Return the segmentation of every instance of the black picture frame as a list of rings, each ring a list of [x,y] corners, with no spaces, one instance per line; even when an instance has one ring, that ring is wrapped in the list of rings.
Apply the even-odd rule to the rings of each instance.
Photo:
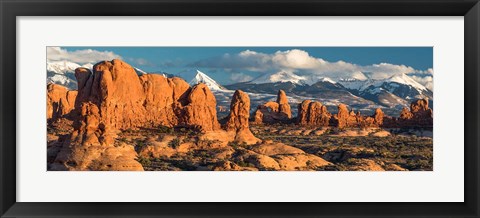
[[[236,0],[144,0],[140,1],[130,0],[103,0],[93,1],[65,0],[61,1],[55,0],[0,0],[1,27],[0,92],[0,140],[0,211],[1,217],[188,217],[375,217],[479,217],[479,142],[479,98],[480,6],[478,0],[403,0],[307,0],[293,1],[271,0],[242,1]],[[16,50],[16,16],[165,16],[173,16],[393,16],[464,16],[465,45],[465,112],[465,145],[459,144],[450,146],[465,146],[464,190],[465,202],[461,203],[283,203],[98,203],[26,203],[16,202],[16,138],[21,136],[16,135]]]

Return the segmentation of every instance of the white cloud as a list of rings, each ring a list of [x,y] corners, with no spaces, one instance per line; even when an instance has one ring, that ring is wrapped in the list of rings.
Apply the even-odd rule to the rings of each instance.
[[[433,77],[431,76],[423,76],[411,75],[410,77],[416,81],[432,91],[433,91]],[[434,71],[430,72],[433,73],[433,72]]]
[[[249,75],[247,75],[243,73],[232,73],[230,77],[230,80],[236,83],[241,82],[247,82],[253,80],[253,77]]]
[[[69,61],[74,62],[79,64],[94,63],[101,62],[99,61],[118,59],[122,59],[122,57],[110,51],[100,51],[89,49],[80,50],[72,51],[68,51],[59,47],[47,47],[47,60],[52,61]]]
[[[362,78],[362,73],[366,73],[373,79],[383,79],[394,75],[403,73],[408,74],[426,74],[433,75],[433,70],[429,69],[425,71],[420,71],[405,65],[398,65],[387,63],[382,63],[363,66],[343,61],[330,62],[323,59],[311,56],[308,52],[297,49],[283,51],[278,51],[272,54],[263,53],[247,50],[241,52],[237,54],[226,54],[222,56],[199,61],[190,66],[243,70],[256,71],[256,72],[265,73],[282,70],[285,71],[294,72],[299,75],[315,75],[334,78]]]
[[[154,66],[154,64],[147,60],[143,58],[127,58],[128,61],[133,63],[138,66]]]

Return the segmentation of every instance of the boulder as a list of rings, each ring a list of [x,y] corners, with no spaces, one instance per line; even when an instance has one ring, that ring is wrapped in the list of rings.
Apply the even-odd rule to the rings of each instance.
[[[348,165],[348,170],[353,171],[385,171],[385,170],[382,166],[378,164],[374,161],[369,159],[349,159],[348,162],[350,165],[349,167]]]
[[[327,165],[331,165],[331,163],[317,156],[310,154],[292,154],[288,155],[278,155],[273,157],[278,163],[280,167],[281,170],[291,171],[298,170],[314,170],[319,167],[322,167]]]
[[[277,161],[271,157],[267,156],[268,155],[261,154],[248,150],[243,150],[242,154],[240,156],[236,157],[236,160],[239,161],[246,163],[250,163],[254,165],[257,168],[261,170],[277,170],[281,169]]]
[[[271,142],[273,143],[263,143],[252,147],[251,150],[256,152],[257,153],[269,156],[277,155],[284,154],[282,155],[291,154],[301,154],[306,153],[302,150],[282,143],[275,143]]]

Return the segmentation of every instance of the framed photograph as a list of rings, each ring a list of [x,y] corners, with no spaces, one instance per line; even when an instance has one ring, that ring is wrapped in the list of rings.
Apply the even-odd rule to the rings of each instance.
[[[372,217],[479,217],[478,83],[480,6],[478,1],[433,0],[429,1],[352,1],[342,2],[320,1],[141,1],[5,1],[1,2],[1,88],[0,217],[210,217],[214,216],[229,217]]]

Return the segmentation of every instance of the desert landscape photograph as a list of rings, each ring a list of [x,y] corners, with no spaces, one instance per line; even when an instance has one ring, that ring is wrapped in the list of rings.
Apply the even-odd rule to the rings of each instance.
[[[433,47],[121,47],[64,47],[46,47],[46,77],[47,141],[46,150],[48,171],[433,171]]]

